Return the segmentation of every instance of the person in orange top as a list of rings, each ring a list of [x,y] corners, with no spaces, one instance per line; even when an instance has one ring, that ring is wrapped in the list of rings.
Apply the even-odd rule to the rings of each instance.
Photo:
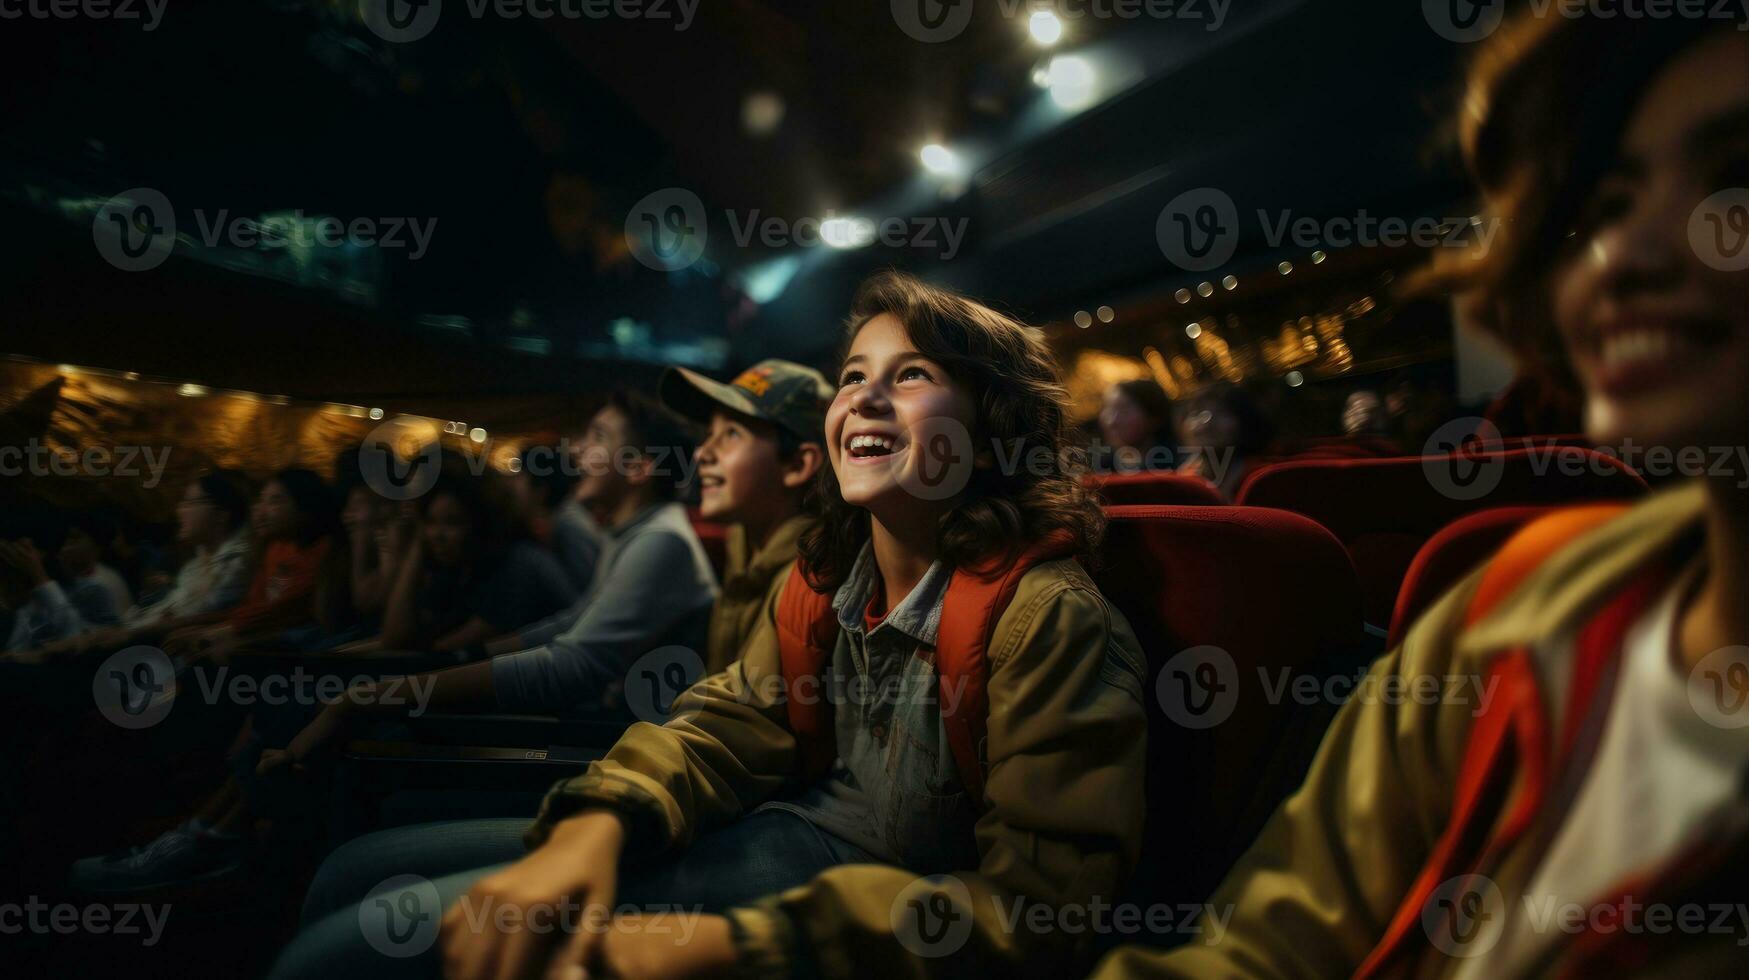
[[[165,650],[173,655],[195,655],[218,660],[248,642],[276,635],[288,628],[316,620],[316,594],[322,582],[338,520],[335,500],[328,486],[313,472],[302,469],[285,469],[264,484],[251,511],[252,532],[262,555],[243,602],[218,624],[188,628],[171,633],[165,640]]]

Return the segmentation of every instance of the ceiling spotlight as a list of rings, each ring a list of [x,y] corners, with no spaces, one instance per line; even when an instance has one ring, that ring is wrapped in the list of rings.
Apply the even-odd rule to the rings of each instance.
[[[873,229],[871,224],[864,219],[848,218],[832,218],[821,222],[821,239],[831,247],[841,249],[859,248],[868,244],[873,240]]]
[[[1191,300],[1191,291],[1187,288],[1181,288],[1176,291],[1175,296],[1176,301],[1181,305],[1188,304]]]
[[[1238,282],[1235,276],[1229,275],[1223,278],[1222,283],[1223,288],[1229,291],[1236,289]]]
[[[1285,377],[1286,383],[1291,387],[1299,387],[1303,385],[1305,380],[1302,372],[1295,370],[1287,373]]]
[[[1052,101],[1061,108],[1068,110],[1077,110],[1091,105],[1096,99],[1096,75],[1090,63],[1083,57],[1065,55],[1052,58],[1048,71],[1048,86]]]
[[[1077,311],[1074,315],[1073,319],[1076,325],[1082,329],[1087,329],[1092,325],[1093,319],[1092,315],[1085,311]]]
[[[1293,264],[1289,261],[1284,260],[1278,264],[1278,272],[1284,276],[1291,274],[1294,268]]]
[[[475,443],[484,443],[488,436],[487,429],[476,427],[469,432],[469,439]]]
[[[959,161],[957,155],[947,148],[939,144],[932,143],[921,148],[920,158],[925,169],[934,174],[946,176],[959,172]]]
[[[1061,39],[1063,32],[1063,23],[1055,13],[1050,11],[1038,11],[1033,13],[1029,19],[1028,26],[1032,39],[1041,46],[1049,47],[1055,44]]]
[[[1096,315],[1100,322],[1109,324],[1115,319],[1115,312],[1111,306],[1103,305],[1096,310]]]
[[[744,99],[742,105],[742,124],[745,131],[752,136],[763,137],[772,135],[780,126],[786,113],[786,105],[782,97],[768,89],[749,93]]]
[[[1327,256],[1325,252],[1321,250],[1317,250],[1311,254],[1311,258],[1314,264],[1321,264],[1326,260]]]
[[[1194,340],[1200,337],[1202,333],[1202,329],[1199,323],[1189,323],[1185,328],[1185,333],[1190,339]]]
[[[184,383],[179,386],[177,390],[179,395],[187,397],[198,397],[207,395],[210,390],[206,387],[201,385],[190,383]]]
[[[382,408],[378,407],[373,407],[369,409],[368,416],[371,420],[381,420],[384,416],[384,412]]]

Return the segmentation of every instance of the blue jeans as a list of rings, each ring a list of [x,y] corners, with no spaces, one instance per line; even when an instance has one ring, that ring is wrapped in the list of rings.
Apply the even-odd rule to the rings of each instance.
[[[436,922],[478,880],[527,854],[520,838],[530,822],[524,818],[490,818],[400,828],[364,835],[337,849],[322,865],[305,901],[302,931],[281,953],[270,975],[272,979],[357,977],[438,977],[441,971],[440,946],[435,940]],[[622,863],[614,907],[629,905],[714,913],[805,883],[834,865],[877,862],[865,851],[822,831],[795,814],[782,811],[757,812],[696,840],[684,853],[656,865]],[[385,880],[413,874],[430,882],[393,894],[394,903],[370,893]]]

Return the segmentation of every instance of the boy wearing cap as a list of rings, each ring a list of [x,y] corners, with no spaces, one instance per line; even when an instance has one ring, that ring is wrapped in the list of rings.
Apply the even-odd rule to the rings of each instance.
[[[664,405],[709,429],[696,454],[701,517],[730,526],[723,586],[709,623],[705,671],[711,675],[728,667],[736,658],[779,573],[796,561],[798,539],[814,518],[807,505],[811,486],[823,463],[824,412],[834,394],[823,374],[792,362],[767,359],[725,385],[683,368],[671,368],[662,378],[659,390]]]

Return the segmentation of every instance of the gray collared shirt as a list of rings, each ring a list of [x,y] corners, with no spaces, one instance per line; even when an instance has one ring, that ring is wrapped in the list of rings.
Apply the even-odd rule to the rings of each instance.
[[[504,710],[516,712],[562,712],[612,699],[630,664],[642,653],[670,642],[702,647],[705,619],[717,592],[714,572],[682,505],[670,502],[650,506],[622,526],[611,530],[589,591],[570,609],[517,632],[530,649],[494,658],[491,670],[498,703]],[[695,619],[697,637],[686,626]]]
[[[833,707],[837,757],[829,777],[790,800],[769,802],[763,807],[787,809],[882,860],[924,873],[976,866],[978,858],[973,830],[977,814],[960,781],[942,716],[934,649],[952,568],[938,561],[871,632],[865,625],[865,613],[881,582],[870,545],[866,545],[832,603],[842,629],[827,668],[824,688]]]

